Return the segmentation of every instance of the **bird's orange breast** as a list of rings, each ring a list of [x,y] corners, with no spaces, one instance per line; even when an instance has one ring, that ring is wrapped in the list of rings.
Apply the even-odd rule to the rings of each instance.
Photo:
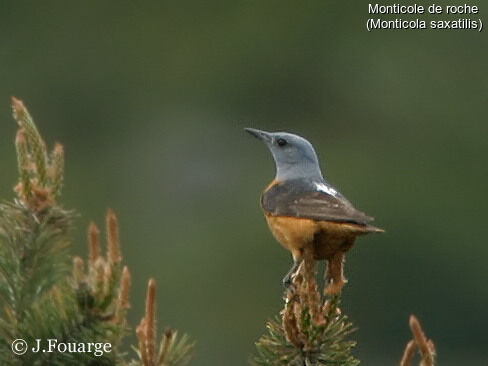
[[[294,258],[299,258],[301,250],[308,244],[312,243],[315,235],[319,229],[319,227],[317,223],[310,219],[305,219],[289,217],[266,215],[268,225],[275,238],[287,249],[292,252]]]
[[[290,251],[295,259],[300,258],[303,249],[308,245],[313,245],[314,249],[314,255],[316,259],[326,259],[332,256],[338,251],[347,251],[353,245],[355,237],[363,233],[361,227],[355,224],[321,221],[316,221],[309,219],[280,216],[273,216],[269,214],[265,214],[268,225],[271,231],[275,237],[284,247]]]

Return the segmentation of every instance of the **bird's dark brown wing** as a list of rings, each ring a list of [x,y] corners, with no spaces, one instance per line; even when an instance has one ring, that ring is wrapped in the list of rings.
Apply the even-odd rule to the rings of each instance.
[[[332,189],[333,194],[329,194],[318,190],[308,182],[295,182],[278,183],[272,186],[262,194],[261,202],[263,209],[268,213],[274,216],[285,216],[301,218],[306,218],[319,221],[326,221],[347,222],[362,225],[366,225],[373,220],[373,218],[356,209],[348,200],[339,193]]]

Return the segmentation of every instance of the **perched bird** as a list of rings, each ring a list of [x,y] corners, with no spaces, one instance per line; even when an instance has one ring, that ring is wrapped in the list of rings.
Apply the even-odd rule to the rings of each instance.
[[[341,193],[327,182],[323,177],[315,151],[311,143],[302,137],[287,132],[268,132],[246,127],[247,132],[264,142],[273,155],[276,167],[276,176],[263,192],[261,198],[261,203],[269,228],[277,240],[292,253],[294,264],[283,280],[285,287],[290,287],[292,278],[301,263],[304,249],[308,247],[312,248],[315,260],[327,260],[327,286],[325,292],[330,295],[339,293],[346,281],[343,275],[344,254],[353,246],[357,236],[372,233],[384,232],[383,230],[371,225],[373,218],[356,209]]]

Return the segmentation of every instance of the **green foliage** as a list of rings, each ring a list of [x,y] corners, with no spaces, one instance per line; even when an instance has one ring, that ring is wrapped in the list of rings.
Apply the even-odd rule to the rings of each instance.
[[[4,203],[0,205],[0,269],[1,273],[0,292],[3,303],[7,308],[3,310],[12,316],[10,326],[16,326],[22,322],[26,312],[37,299],[41,298],[52,289],[53,285],[64,280],[69,268],[66,262],[67,250],[67,232],[71,225],[72,213],[57,207],[52,207],[41,214],[34,213],[23,201],[17,200],[13,203]]]
[[[189,337],[185,334],[180,337],[179,336],[177,331],[168,330],[164,333],[163,338],[161,342],[159,353],[160,364],[167,366],[174,365],[174,366],[178,365],[182,366],[188,364],[191,358],[191,352],[194,346],[194,343],[190,341]]]
[[[55,200],[60,194],[63,178],[64,153],[61,145],[57,144],[52,153],[48,154],[44,143],[28,111],[19,100],[13,99],[14,117],[19,125],[16,143],[20,181],[16,188],[18,199],[0,204],[0,298],[1,304],[0,339],[0,364],[5,365],[114,365],[121,360],[117,335],[125,331],[125,323],[115,323],[108,314],[110,303],[114,308],[118,294],[114,291],[107,293],[103,303],[86,299],[96,298],[97,292],[72,278],[70,272],[71,257],[68,250],[70,240],[69,231],[72,226],[73,212],[62,208]],[[112,343],[112,352],[101,355],[85,352],[32,352],[39,338],[44,349],[48,349],[48,339],[56,339],[58,343]],[[30,347],[25,354],[15,355],[11,349],[11,343],[17,339],[24,339]],[[119,264],[111,266],[110,286],[116,286],[120,271]]]
[[[331,315],[338,309],[334,307],[329,315],[329,321],[324,325],[318,325],[314,323],[308,309],[303,309],[301,325],[303,332],[313,345],[311,348],[299,347],[290,342],[287,338],[282,319],[278,317],[269,321],[267,324],[268,333],[260,338],[256,344],[257,350],[257,355],[254,360],[256,365],[263,366],[323,366],[332,365],[355,366],[359,364],[359,361],[351,355],[351,351],[357,342],[347,340],[347,336],[354,330],[352,325],[344,315]]]
[[[186,334],[179,336],[177,331],[174,331],[169,329],[164,332],[157,355],[152,363],[146,359],[141,350],[141,346],[139,349],[135,348],[134,349],[138,356],[139,360],[133,360],[128,366],[185,366],[191,361],[194,344]]]
[[[70,232],[74,215],[73,211],[63,209],[57,202],[63,185],[64,155],[62,145],[56,144],[50,155],[31,117],[21,101],[13,98],[12,103],[15,118],[19,126],[16,141],[19,181],[15,189],[17,197],[13,202],[0,203],[0,364],[9,366],[18,365],[34,366],[99,365],[126,365],[127,354],[121,350],[122,340],[128,330],[126,318],[129,305],[130,274],[128,268],[122,266],[117,218],[111,209],[107,215],[107,247],[106,256],[101,254],[98,230],[94,224],[90,225],[89,236],[90,257],[86,271],[84,262],[80,257],[72,258],[69,252]],[[189,359],[191,346],[186,337],[178,338],[176,332],[168,331],[163,339],[161,349],[163,353],[160,358],[164,362],[157,365],[173,366],[182,365]],[[25,354],[17,355],[12,351],[12,341],[23,339],[29,346]],[[69,351],[49,350],[49,340],[71,347]],[[100,352],[103,344],[109,344],[109,351]],[[41,352],[34,351],[39,340],[41,345]],[[73,261],[73,272],[69,271]]]

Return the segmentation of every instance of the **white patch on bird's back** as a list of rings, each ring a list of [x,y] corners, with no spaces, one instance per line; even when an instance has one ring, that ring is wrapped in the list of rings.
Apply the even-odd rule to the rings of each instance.
[[[333,188],[323,183],[319,183],[315,182],[314,184],[317,190],[333,196],[337,196],[338,194],[338,192]]]

